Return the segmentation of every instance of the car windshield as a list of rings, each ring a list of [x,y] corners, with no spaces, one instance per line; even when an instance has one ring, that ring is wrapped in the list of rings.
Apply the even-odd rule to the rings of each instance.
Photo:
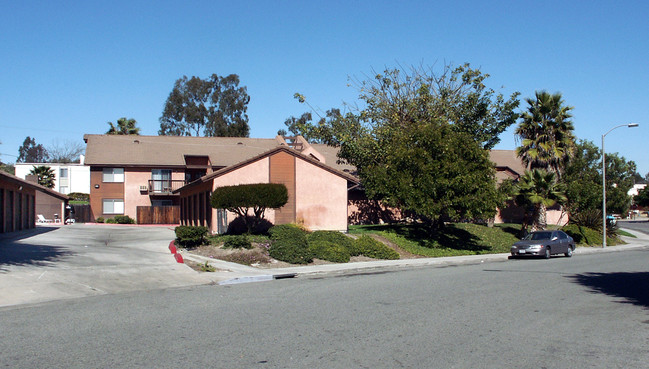
[[[528,240],[547,240],[551,239],[552,232],[534,232],[529,234],[523,239]]]

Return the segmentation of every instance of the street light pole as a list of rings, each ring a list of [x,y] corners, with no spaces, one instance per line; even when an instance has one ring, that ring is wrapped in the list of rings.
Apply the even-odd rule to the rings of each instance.
[[[602,136],[602,176],[603,198],[602,202],[603,222],[603,236],[602,247],[606,249],[607,243],[606,239],[607,235],[607,223],[606,200],[606,178],[605,155],[605,136],[616,128],[625,127],[625,126],[630,128],[634,127],[638,127],[639,123],[630,123],[616,126],[612,128],[604,134]]]

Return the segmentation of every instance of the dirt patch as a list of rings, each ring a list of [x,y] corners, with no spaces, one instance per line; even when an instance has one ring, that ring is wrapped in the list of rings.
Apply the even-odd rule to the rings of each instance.
[[[262,269],[270,269],[300,266],[304,264],[292,264],[274,259],[268,255],[268,243],[252,243],[253,247],[250,249],[243,249],[223,248],[222,246],[206,245],[191,249],[186,252],[213,259],[217,259],[251,266]],[[398,253],[401,259],[406,259],[421,258],[422,256],[412,254],[403,250],[383,237],[376,235],[370,235],[375,239],[393,249]],[[364,256],[354,256],[350,258],[350,262],[365,262],[379,260]],[[203,271],[204,264],[189,261],[184,262],[189,266],[198,271]],[[325,260],[315,259],[309,265],[317,265],[336,264]]]

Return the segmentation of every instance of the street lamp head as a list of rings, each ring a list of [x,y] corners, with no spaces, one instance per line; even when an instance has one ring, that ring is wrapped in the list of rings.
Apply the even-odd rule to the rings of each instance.
[[[627,125],[629,128],[633,127],[637,127],[640,125],[637,123],[631,123]]]

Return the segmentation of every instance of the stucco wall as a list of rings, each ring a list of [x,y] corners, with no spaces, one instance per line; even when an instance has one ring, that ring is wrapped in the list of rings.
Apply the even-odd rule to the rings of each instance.
[[[137,212],[136,210],[137,206],[151,206],[150,198],[147,191],[140,191],[139,186],[148,186],[148,182],[151,178],[151,169],[145,168],[126,168],[124,175],[124,210],[125,214],[135,219]]]
[[[229,186],[244,184],[267,183],[269,182],[269,158],[266,157],[242,167],[232,171],[214,179],[213,184],[212,191],[218,187]],[[265,213],[265,219],[273,223],[275,219],[273,209],[267,209]],[[216,209],[212,209],[212,229],[215,230],[217,218]],[[236,214],[227,211],[227,218],[228,222],[232,221],[236,218]]]
[[[312,230],[334,230],[347,231],[347,180],[317,166],[309,163],[302,159],[296,158],[296,214],[298,222],[303,222],[306,227]]]

